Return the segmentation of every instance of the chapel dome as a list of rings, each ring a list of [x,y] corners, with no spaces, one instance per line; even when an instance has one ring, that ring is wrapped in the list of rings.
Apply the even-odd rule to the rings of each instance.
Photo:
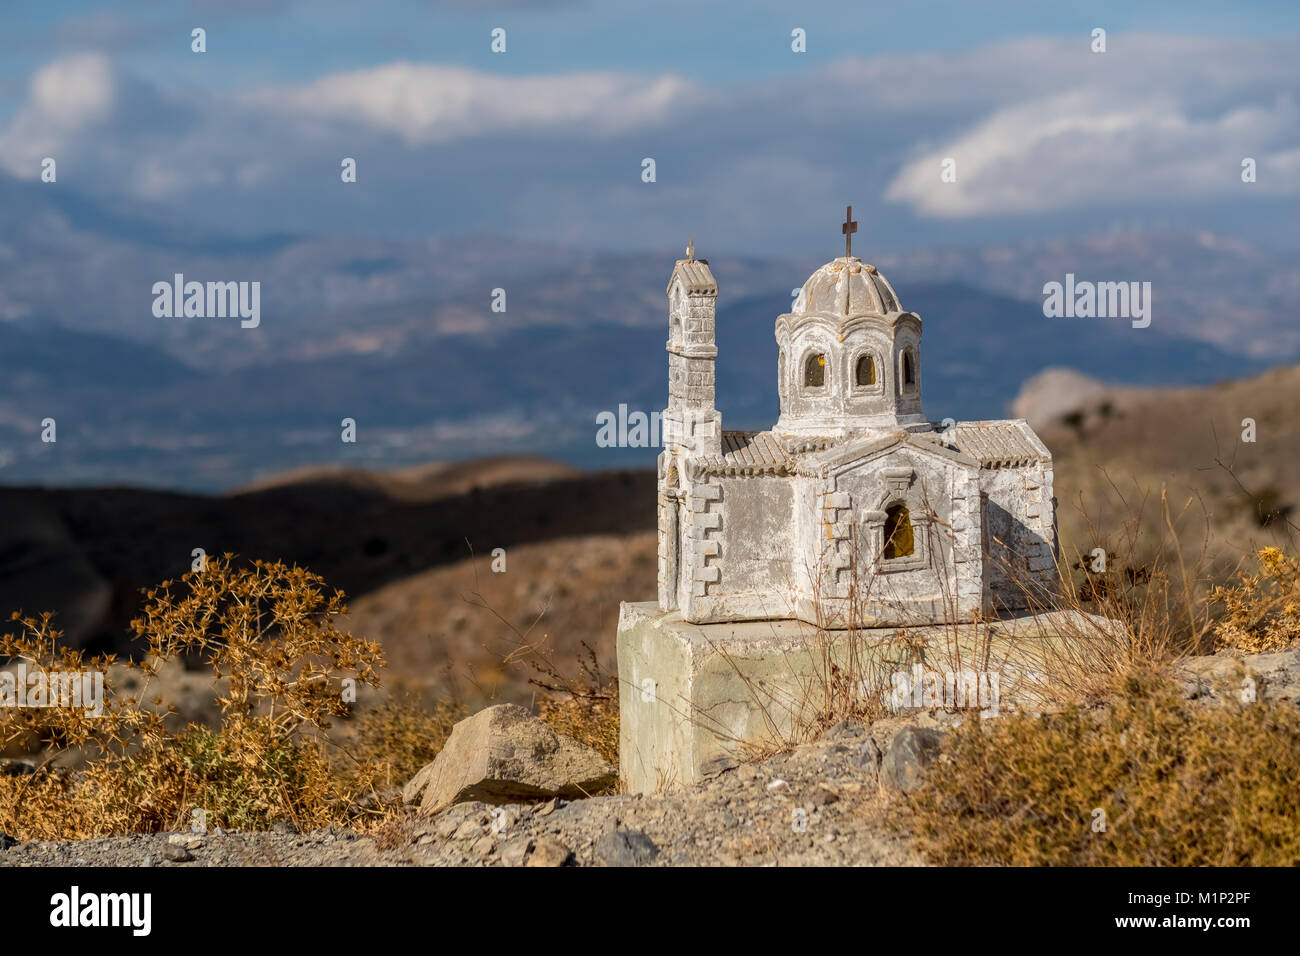
[[[792,314],[827,313],[843,317],[862,315],[884,315],[902,311],[897,296],[889,283],[874,266],[863,262],[856,257],[840,257],[822,266],[812,274],[804,284],[792,308]]]

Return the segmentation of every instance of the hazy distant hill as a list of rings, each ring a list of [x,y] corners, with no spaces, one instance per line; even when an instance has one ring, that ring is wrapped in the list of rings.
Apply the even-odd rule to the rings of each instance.
[[[382,642],[399,678],[417,682],[443,681],[445,667],[473,670],[473,686],[527,702],[527,673],[500,667],[513,639],[506,622],[547,640],[560,659],[572,661],[585,640],[609,663],[619,600],[651,600],[655,581],[654,474],[648,469],[576,475],[554,462],[499,458],[448,466],[436,464],[391,473],[328,469],[284,475],[235,495],[205,496],[132,489],[0,489],[0,612],[54,610],[73,640],[125,648],[126,625],[138,605],[138,590],[188,569],[192,548],[300,562],[350,594],[355,631]],[[1208,521],[1210,558],[1221,578],[1252,549],[1270,543],[1294,547],[1285,519],[1266,522],[1258,506],[1295,518],[1300,496],[1300,365],[1199,388],[1105,388],[1081,392],[1077,406],[1041,424],[1041,434],[1054,455],[1058,519],[1065,553],[1088,552],[1097,542],[1118,553],[1134,528],[1142,529],[1141,553],[1166,531],[1159,509],[1164,488],[1190,561],[1195,561]],[[492,574],[487,565],[494,547],[507,549],[508,574]],[[1241,420],[1249,416],[1257,423],[1257,442],[1241,442]],[[476,591],[502,616],[474,607]],[[1215,463],[1216,456],[1235,470],[1231,475]]]
[[[198,490],[233,488],[294,467],[371,465],[387,467],[504,453],[540,453],[586,467],[649,467],[655,450],[597,448],[595,415],[623,404],[649,413],[665,405],[665,283],[677,250],[618,255],[486,237],[430,240],[211,236],[138,211],[107,210],[66,190],[0,178],[0,378],[0,483],[119,483]],[[1300,355],[1300,333],[1293,327],[1300,283],[1288,262],[1242,243],[1205,235],[1120,235],[1012,247],[867,254],[925,323],[923,370],[926,412],[934,418],[1000,417],[1024,380],[1047,366],[1067,366],[1116,384],[1196,384],[1243,375]],[[718,401],[728,427],[765,427],[776,417],[774,320],[812,269],[839,250],[829,247],[804,261],[759,259],[709,250],[720,287]],[[1152,280],[1156,314],[1149,329],[1134,330],[1124,320],[1044,318],[1040,286],[1071,271],[1081,278]],[[190,279],[262,282],[262,326],[243,330],[234,319],[160,319],[153,317],[151,286],[180,272]],[[40,443],[40,422],[48,416],[58,420],[58,443]],[[343,418],[357,420],[357,444],[339,441]],[[491,311],[492,289],[506,290],[506,312]]]

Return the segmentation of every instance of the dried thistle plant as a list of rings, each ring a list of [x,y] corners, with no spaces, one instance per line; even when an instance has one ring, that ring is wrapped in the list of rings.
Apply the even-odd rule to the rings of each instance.
[[[255,830],[283,818],[304,829],[344,821],[353,813],[359,790],[372,785],[380,770],[364,760],[349,774],[339,774],[329,758],[324,733],[333,718],[348,715],[358,685],[378,686],[383,661],[380,646],[340,631],[334,622],[347,611],[341,593],[327,591],[322,580],[304,569],[261,560],[240,567],[230,555],[209,559],[205,568],[147,591],[145,608],[131,628],[148,650],[142,661],[125,665],[142,673],[142,691],[131,695],[117,694],[108,677],[113,655],[88,656],[62,646],[51,616],[17,618],[18,631],[0,637],[0,653],[45,673],[95,671],[105,675],[103,715],[66,707],[0,709],[0,741],[37,741],[50,748],[50,756],[30,775],[0,777],[0,829],[27,838],[69,838],[189,827],[197,815],[206,825]],[[143,703],[149,680],[162,664],[184,655],[198,657],[229,685],[219,700],[222,717],[218,731],[192,724],[178,730],[169,729],[166,710]],[[92,758],[82,771],[60,769],[54,759],[72,747]]]

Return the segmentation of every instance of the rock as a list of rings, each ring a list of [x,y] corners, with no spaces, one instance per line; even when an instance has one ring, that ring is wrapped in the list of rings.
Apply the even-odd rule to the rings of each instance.
[[[558,840],[549,836],[542,836],[537,839],[530,854],[528,854],[525,866],[530,867],[557,867],[567,865],[573,857],[570,849]]]
[[[1272,701],[1300,701],[1300,649],[1248,655],[1240,655],[1224,652],[1213,655],[1184,658],[1178,668],[1183,695],[1193,700],[1202,699],[1217,701],[1226,693],[1230,698],[1244,702],[1246,693],[1253,692],[1257,700]]]
[[[403,802],[410,804],[419,800],[421,813],[434,813],[453,804],[472,800],[496,804],[559,797],[576,799],[613,785],[617,772],[592,749],[559,734],[518,705],[499,705],[487,708],[457,724],[435,760],[421,769],[402,791]]]
[[[829,741],[852,741],[867,736],[868,732],[864,725],[856,721],[845,719],[837,722],[822,732],[819,739]]]
[[[503,864],[512,867],[523,866],[526,858],[533,847],[533,841],[527,837],[518,837],[503,844],[500,853],[500,858]]]
[[[709,779],[737,767],[739,761],[728,755],[720,755],[705,762],[701,767],[700,774],[703,779]]]
[[[462,821],[455,819],[444,818],[439,820],[434,830],[434,834],[437,838],[448,839],[452,837],[459,829],[462,824]]]
[[[644,832],[638,830],[622,828],[612,828],[599,838],[595,846],[595,854],[599,862],[607,866],[639,866],[647,864],[658,855],[658,848]]]
[[[881,785],[908,793],[914,792],[921,784],[925,770],[937,758],[944,734],[934,729],[909,726],[902,729],[894,736],[885,751],[881,767]]]
[[[837,792],[829,786],[825,784],[819,784],[812,789],[809,798],[810,803],[815,807],[822,807],[836,802],[840,799]]]
[[[474,856],[483,857],[491,855],[495,847],[495,840],[490,836],[485,835],[476,840],[471,846],[470,851]]]
[[[484,828],[481,821],[474,819],[465,819],[457,828],[452,835],[452,839],[459,840],[465,840],[477,838],[483,834]]]
[[[431,832],[440,839],[468,839],[481,835],[489,819],[490,806],[482,802],[475,801],[453,805],[440,814],[436,822],[430,827],[420,827],[420,832]]]
[[[0,851],[6,850],[14,846],[18,845],[19,841],[11,835],[4,833],[0,833]]]
[[[882,758],[882,751],[871,737],[867,736],[852,752],[849,761],[851,765],[859,769],[870,770],[874,772],[878,771]]]
[[[162,848],[162,857],[166,860],[179,863],[192,861],[194,858],[192,854],[182,846],[169,843]]]

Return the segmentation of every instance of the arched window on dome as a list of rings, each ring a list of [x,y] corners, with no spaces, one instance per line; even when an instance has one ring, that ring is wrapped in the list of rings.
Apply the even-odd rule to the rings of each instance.
[[[910,556],[914,553],[914,536],[908,508],[899,501],[886,509],[886,518],[883,530],[884,544],[882,555],[883,559],[893,559]]]
[[[805,361],[803,383],[805,388],[819,389],[825,386],[825,378],[826,356],[821,353],[811,353]]]
[[[904,349],[900,356],[899,380],[901,392],[915,392],[917,388],[917,366],[914,348],[909,347]]]
[[[876,366],[874,358],[871,354],[864,354],[858,358],[855,365],[854,382],[855,386],[860,388],[871,387],[877,385]]]

